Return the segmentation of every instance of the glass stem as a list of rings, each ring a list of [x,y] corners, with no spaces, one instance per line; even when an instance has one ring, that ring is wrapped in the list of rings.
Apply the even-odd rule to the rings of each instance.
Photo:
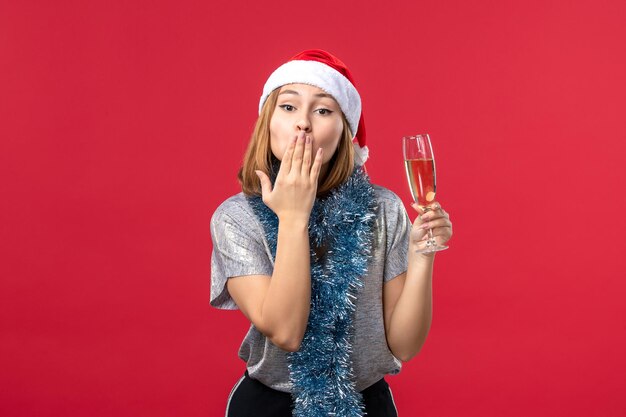
[[[433,248],[437,246],[437,244],[435,240],[434,239],[433,233],[431,228],[429,228],[428,231],[428,239],[426,243],[426,248]],[[425,208],[424,211],[426,213],[430,211],[432,211],[428,208]]]
[[[427,242],[427,247],[435,247],[437,244],[432,233],[432,231],[430,228],[428,231],[429,238]]]

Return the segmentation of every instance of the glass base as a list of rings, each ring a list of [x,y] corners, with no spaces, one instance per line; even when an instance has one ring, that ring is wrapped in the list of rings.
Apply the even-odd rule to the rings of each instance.
[[[425,247],[421,249],[416,250],[415,253],[432,253],[444,250],[449,248],[450,247],[446,246],[437,245],[435,241],[427,241]]]

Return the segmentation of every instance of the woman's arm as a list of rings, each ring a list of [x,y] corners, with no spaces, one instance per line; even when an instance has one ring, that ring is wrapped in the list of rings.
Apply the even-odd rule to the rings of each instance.
[[[408,271],[385,283],[383,290],[384,317],[387,342],[390,349],[397,358],[405,362],[414,357],[421,349],[429,332],[432,320],[432,278],[434,259],[435,254],[422,254],[414,252],[422,244],[430,227],[438,243],[444,243],[449,240],[452,235],[452,225],[447,214],[440,207],[417,218],[412,227],[411,236],[408,253]]]
[[[426,261],[414,266],[410,264],[407,272],[385,283],[383,291],[384,313],[387,342],[390,349],[397,358],[404,362],[408,361],[418,353],[423,345],[430,329],[432,318],[432,261]]]
[[[312,142],[302,131],[290,144],[284,155],[273,188],[270,180],[265,173],[257,172],[261,182],[263,202],[276,213],[279,220],[277,246],[273,273],[271,279],[267,276],[256,276],[236,277],[228,280],[227,287],[234,301],[252,323],[277,346],[287,351],[297,351],[303,339],[309,317],[311,288],[308,226],[310,213],[315,199],[323,152],[321,148],[312,162]]]
[[[264,276],[247,276],[231,278],[226,282],[229,293],[240,309],[256,328],[272,341],[272,343],[284,350],[297,351],[304,336],[309,315],[311,290],[309,244],[307,224],[279,222],[277,252],[272,277]]]

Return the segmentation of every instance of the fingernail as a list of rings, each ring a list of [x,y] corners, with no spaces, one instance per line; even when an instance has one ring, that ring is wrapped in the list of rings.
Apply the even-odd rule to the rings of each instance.
[[[427,229],[429,228],[429,224],[427,223],[425,223],[421,225],[420,228],[421,229]]]
[[[306,142],[308,145],[311,141],[311,140],[310,136],[307,136],[306,138]]]

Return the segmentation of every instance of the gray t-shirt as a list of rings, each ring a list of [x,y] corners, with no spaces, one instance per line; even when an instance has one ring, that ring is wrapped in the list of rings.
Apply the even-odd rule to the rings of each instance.
[[[407,270],[407,255],[411,222],[400,198],[393,192],[380,186],[373,185],[378,205],[371,259],[368,265],[368,273],[363,278],[365,284],[358,293],[354,322],[355,326],[353,349],[351,356],[357,391],[362,391],[387,374],[397,374],[401,368],[401,361],[394,357],[387,345],[384,327],[382,295],[383,283],[389,281]],[[211,290],[210,305],[223,309],[238,309],[226,287],[227,279],[235,276],[258,275],[272,276],[274,261],[261,225],[242,192],[229,198],[218,207],[211,220],[211,234],[213,245],[211,264]],[[276,390],[290,392],[292,387],[287,366],[287,352],[277,347],[255,328],[252,324],[239,349],[239,357],[247,363],[247,370],[251,377]]]

